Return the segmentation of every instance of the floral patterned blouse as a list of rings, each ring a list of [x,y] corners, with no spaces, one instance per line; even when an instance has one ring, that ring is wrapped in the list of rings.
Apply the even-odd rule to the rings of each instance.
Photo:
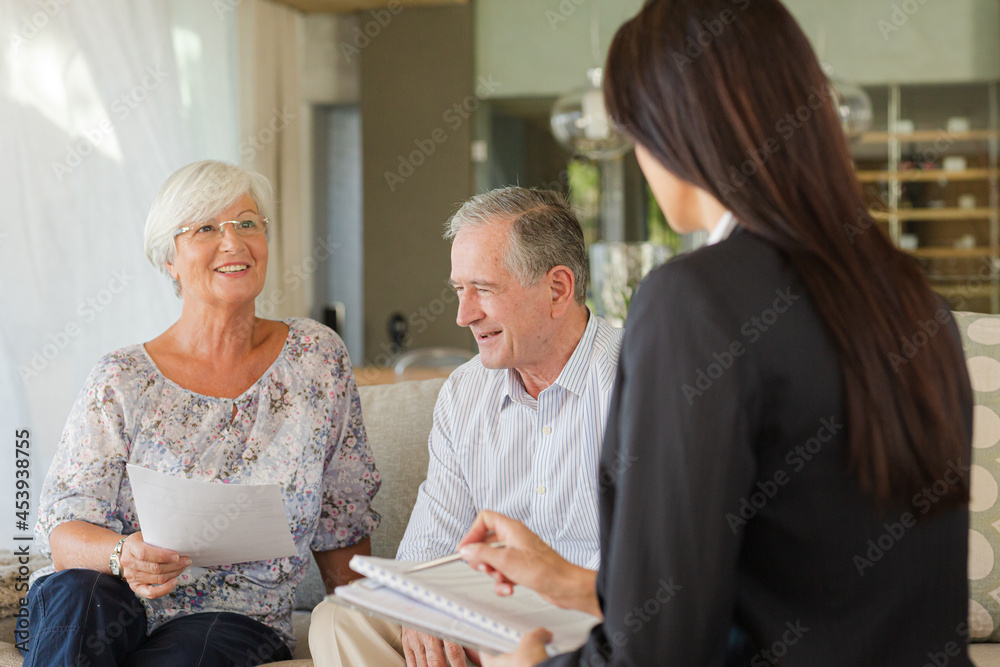
[[[346,349],[340,338],[328,328],[310,319],[288,319],[289,333],[278,358],[256,383],[235,400],[207,396],[183,388],[162,375],[141,344],[127,347],[103,357],[90,375],[71,412],[42,491],[36,535],[40,552],[50,557],[49,535],[54,527],[65,521],[86,521],[125,535],[141,530],[125,468],[127,462],[190,479],[239,484],[280,483],[288,522],[299,554],[293,557],[207,568],[187,568],[170,594],[154,600],[142,599],[147,611],[147,633],[174,617],[193,613],[226,611],[244,614],[269,626],[294,648],[291,619],[296,587],[305,575],[311,550],[325,551],[355,544],[376,529],[380,518],[369,506],[381,483],[364,430],[358,391]]]

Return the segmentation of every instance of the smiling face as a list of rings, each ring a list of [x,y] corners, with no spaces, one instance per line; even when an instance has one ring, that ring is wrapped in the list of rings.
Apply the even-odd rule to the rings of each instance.
[[[554,338],[558,322],[552,316],[552,290],[546,275],[533,287],[526,287],[503,265],[503,254],[508,242],[506,237],[509,223],[500,222],[480,227],[468,228],[459,232],[453,242],[451,254],[452,268],[450,282],[459,297],[457,324],[470,328],[475,337],[483,366],[492,369],[506,368],[529,369],[544,364],[550,341]]]
[[[186,301],[192,299],[211,305],[237,305],[252,302],[263,289],[268,257],[267,239],[264,234],[246,237],[237,235],[230,225],[224,225],[222,238],[197,242],[188,233],[175,237],[176,250],[173,262],[165,264],[171,276],[180,283],[182,298]],[[245,194],[210,220],[192,222],[183,226],[193,227],[200,223],[239,220],[241,215],[258,212],[257,206],[249,194]]]

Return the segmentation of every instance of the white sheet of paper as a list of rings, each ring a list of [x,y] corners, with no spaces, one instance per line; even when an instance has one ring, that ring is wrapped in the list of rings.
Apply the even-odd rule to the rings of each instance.
[[[229,484],[199,481],[176,477],[128,463],[127,468],[144,541],[154,546],[171,549],[192,559],[192,566],[202,567],[294,556],[297,551],[290,532],[279,488],[276,484],[261,485]]]

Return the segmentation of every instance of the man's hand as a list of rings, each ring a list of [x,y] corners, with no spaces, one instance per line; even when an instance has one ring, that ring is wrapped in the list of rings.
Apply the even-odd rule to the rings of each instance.
[[[129,535],[122,547],[120,560],[125,580],[136,595],[150,599],[155,599],[170,593],[177,586],[177,578],[191,563],[191,559],[172,550],[154,547],[143,542],[141,531]]]
[[[404,627],[402,631],[402,642],[407,667],[465,667],[469,664],[479,667],[478,655],[472,651],[467,651],[460,645],[444,641],[433,636],[420,633],[415,630]]]
[[[551,633],[544,629],[540,628],[523,637],[516,652],[512,654],[504,654],[495,656],[483,655],[483,667],[532,667],[548,658],[545,646],[552,638]]]

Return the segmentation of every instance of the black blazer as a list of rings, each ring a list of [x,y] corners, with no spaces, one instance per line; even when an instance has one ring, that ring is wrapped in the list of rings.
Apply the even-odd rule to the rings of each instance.
[[[552,659],[550,665],[791,665],[844,667],[935,664],[970,665],[966,651],[968,513],[964,510],[917,522],[931,506],[933,491],[894,511],[878,512],[847,469],[841,370],[832,341],[798,275],[773,246],[740,228],[729,239],[679,258],[651,273],[637,292],[630,310],[603,452],[600,482],[602,557],[597,590],[606,617],[580,651]],[[961,346],[953,321],[947,333]],[[967,474],[968,456],[955,467]]]

